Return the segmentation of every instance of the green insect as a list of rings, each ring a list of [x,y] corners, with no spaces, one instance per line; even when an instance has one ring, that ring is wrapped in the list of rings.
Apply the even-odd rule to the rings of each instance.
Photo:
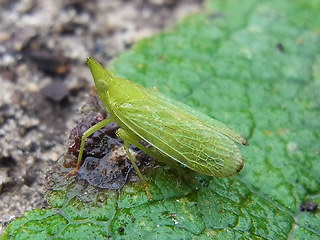
[[[116,77],[109,71],[103,68],[98,62],[91,58],[87,58],[87,63],[92,73],[97,91],[100,99],[111,116],[94,125],[83,134],[76,169],[68,174],[68,176],[77,172],[81,165],[82,156],[86,139],[88,137],[96,131],[113,122],[117,122],[121,128],[117,131],[118,136],[124,140],[124,146],[126,153],[139,177],[146,187],[146,192],[150,201],[152,199],[146,181],[136,165],[134,156],[130,152],[128,147],[132,144],[154,157],[161,162],[177,167],[177,162],[199,173],[215,177],[225,177],[230,176],[240,171],[243,166],[243,158],[238,147],[232,140],[242,144],[248,146],[248,142],[244,138],[224,124],[201,113],[182,103],[163,95],[157,91],[145,88],[135,83],[128,80]],[[153,148],[147,148],[138,141],[143,140],[150,144]]]

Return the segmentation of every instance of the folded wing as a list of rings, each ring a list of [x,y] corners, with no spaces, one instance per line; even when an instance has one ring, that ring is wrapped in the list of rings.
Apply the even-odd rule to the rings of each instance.
[[[223,177],[232,175],[241,170],[243,163],[243,159],[239,149],[235,143],[230,138],[230,134],[234,137],[235,132],[219,122],[204,115],[181,103],[157,93],[152,92],[144,98],[131,100],[113,107],[114,113],[121,122],[140,137],[167,156],[196,171],[210,176]],[[240,135],[233,140],[241,142],[243,138]]]

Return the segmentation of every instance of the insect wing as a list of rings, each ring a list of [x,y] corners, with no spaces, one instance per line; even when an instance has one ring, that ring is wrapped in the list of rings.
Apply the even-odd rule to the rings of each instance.
[[[243,145],[247,146],[249,145],[246,139],[244,138],[238,133],[233,130],[223,123],[204,114],[192,108],[187,105],[175,100],[171,98],[169,98],[161,94],[159,94],[159,99],[165,100],[168,104],[174,105],[182,109],[186,112],[195,116],[210,128],[214,130],[227,136],[233,140]]]
[[[213,176],[220,177],[230,176],[241,170],[243,163],[243,159],[240,150],[224,131],[220,132],[218,130],[230,130],[225,125],[215,120],[212,122],[210,118],[175,100],[167,97],[157,92],[145,89],[144,97],[139,99],[131,99],[113,108],[113,111],[117,118],[129,129],[156,148],[164,154],[173,159],[200,173]],[[196,116],[200,113],[200,118]],[[236,133],[230,129],[231,133]]]

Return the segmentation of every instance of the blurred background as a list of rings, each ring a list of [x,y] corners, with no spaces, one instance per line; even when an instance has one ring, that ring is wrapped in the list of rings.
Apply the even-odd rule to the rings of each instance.
[[[93,83],[90,73],[86,65],[86,58],[92,56],[106,66],[110,60],[130,48],[138,41],[170,27],[185,16],[201,10],[203,0],[127,0],[109,1],[61,0],[52,1],[47,0],[0,0],[0,160],[0,235],[8,221],[31,209],[45,207],[44,195],[45,191],[45,174],[48,169],[66,149],[65,143],[68,136],[68,132],[76,123],[80,119],[77,111],[88,94]]]

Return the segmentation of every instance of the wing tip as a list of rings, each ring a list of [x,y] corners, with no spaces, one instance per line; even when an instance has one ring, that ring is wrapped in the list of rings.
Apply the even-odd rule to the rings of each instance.
[[[240,143],[245,146],[249,146],[249,144],[247,140],[243,139],[244,140]]]

